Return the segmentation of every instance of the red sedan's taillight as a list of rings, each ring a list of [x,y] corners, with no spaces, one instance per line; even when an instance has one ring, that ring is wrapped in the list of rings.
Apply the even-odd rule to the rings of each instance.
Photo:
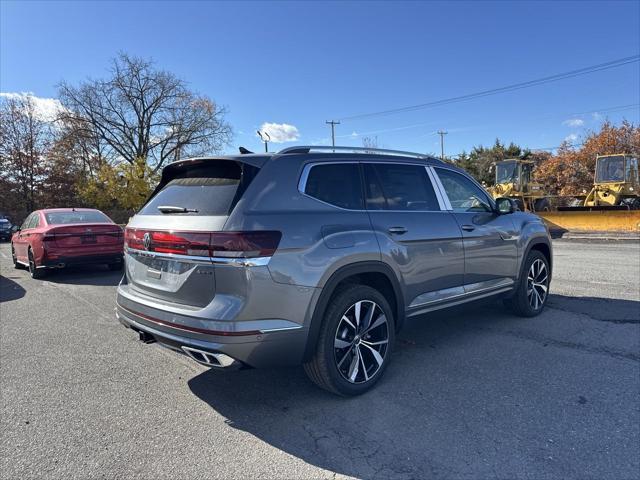
[[[181,255],[244,258],[250,258],[272,256],[278,247],[281,237],[281,232],[277,231],[212,232],[192,232],[156,231],[128,228],[125,231],[125,246],[132,249]]]

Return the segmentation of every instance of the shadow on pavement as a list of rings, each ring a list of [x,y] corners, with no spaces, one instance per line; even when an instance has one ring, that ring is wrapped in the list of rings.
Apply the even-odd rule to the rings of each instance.
[[[49,270],[43,280],[55,283],[81,285],[108,286],[117,286],[123,275],[123,271],[110,271],[106,265],[78,265],[66,267],[61,269],[53,269]]]
[[[541,357],[527,357],[522,348],[481,332],[510,330],[537,320],[512,317],[497,304],[484,303],[431,314],[428,319],[411,320],[399,335],[389,370],[373,391],[358,398],[339,398],[316,388],[299,367],[268,370],[248,370],[236,372],[205,372],[189,380],[190,390],[225,418],[228,425],[251,434],[272,446],[317,467],[358,478],[487,478],[496,476],[496,467],[505,476],[516,476],[517,472],[537,472],[541,476],[562,474],[538,451],[550,439],[573,427],[589,440],[580,448],[598,450],[603,442],[597,434],[602,425],[583,422],[588,387],[576,380],[576,387],[586,396],[579,396],[560,382],[559,392],[548,386],[548,373],[541,364],[546,361],[542,344],[531,345]],[[551,305],[581,310],[581,302],[596,303],[604,299],[575,299],[556,295],[551,298]],[[610,308],[621,308],[630,315],[639,302],[607,299]],[[580,463],[568,452],[562,461]]]
[[[25,294],[25,290],[17,283],[3,275],[0,275],[0,302],[7,302],[15,300],[22,298]]]
[[[549,307],[574,313],[585,315],[595,320],[620,324],[629,323],[640,324],[640,301],[592,297],[579,297],[550,294],[548,302]]]

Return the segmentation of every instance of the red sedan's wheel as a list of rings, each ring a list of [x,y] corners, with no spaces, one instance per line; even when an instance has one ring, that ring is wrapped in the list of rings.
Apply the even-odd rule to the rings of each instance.
[[[31,278],[35,279],[39,279],[43,277],[45,273],[44,269],[39,269],[36,264],[34,255],[30,247],[29,249],[28,254],[28,259],[29,271]]]

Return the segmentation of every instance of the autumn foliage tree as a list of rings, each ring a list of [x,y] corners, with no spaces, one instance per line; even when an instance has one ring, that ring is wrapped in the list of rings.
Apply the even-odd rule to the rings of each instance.
[[[527,159],[532,156],[532,152],[517,145],[512,142],[507,145],[496,139],[494,144],[490,147],[478,146],[474,147],[469,153],[462,152],[452,163],[466,170],[478,180],[492,186],[494,180],[494,175],[491,167],[492,163],[512,158]]]
[[[581,145],[577,149],[566,142],[561,145],[556,154],[539,165],[535,173],[536,179],[547,186],[550,194],[565,196],[581,195],[585,191],[589,191],[593,185],[596,157],[600,155],[624,153],[638,156],[640,152],[640,128],[625,120],[617,127],[607,120],[602,126],[598,132],[590,132],[585,136]]]
[[[3,190],[0,196],[0,210],[7,212],[18,217],[23,216],[40,204],[42,185],[47,176],[50,165],[47,158],[47,153],[52,142],[51,123],[45,119],[39,114],[33,97],[29,95],[16,95],[3,98],[0,104],[0,184]]]

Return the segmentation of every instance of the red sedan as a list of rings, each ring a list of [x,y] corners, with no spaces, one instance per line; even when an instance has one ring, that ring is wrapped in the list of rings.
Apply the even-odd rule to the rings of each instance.
[[[48,268],[62,268],[68,265],[87,264],[107,264],[111,270],[122,270],[124,238],[123,230],[103,213],[95,209],[77,208],[59,208],[33,211],[13,235],[11,241],[13,262],[15,267],[26,266],[33,278],[40,278]]]

